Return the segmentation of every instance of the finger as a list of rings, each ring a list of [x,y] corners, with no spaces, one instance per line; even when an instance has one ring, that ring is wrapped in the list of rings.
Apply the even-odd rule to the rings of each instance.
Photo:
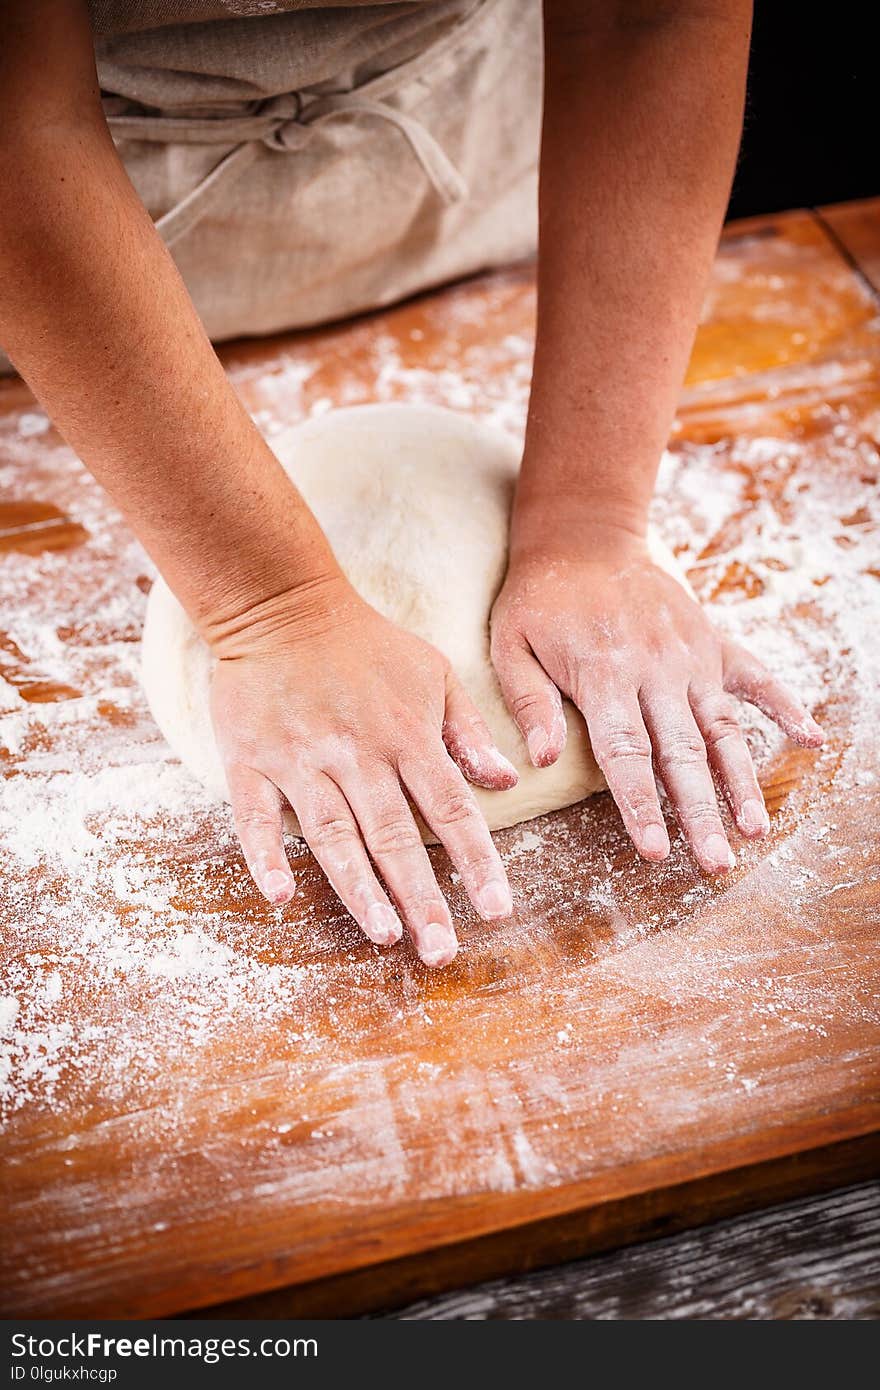
[[[756,706],[779,726],[793,742],[803,747],[818,748],[824,741],[824,732],[806,709],[780,680],[774,677],[759,660],[737,644],[729,642],[724,644],[724,687],[729,693]]]
[[[410,757],[400,763],[400,775],[425,821],[446,849],[476,910],[485,921],[509,916],[512,910],[512,899],[506,873],[483,816],[469,787],[442,747],[437,747],[436,757]]]
[[[719,688],[691,686],[690,704],[707,749],[709,760],[719,776],[738,827],[742,834],[750,838],[759,838],[766,834],[770,824],[750,753],[739,724],[734,701]]]
[[[651,738],[656,766],[693,853],[702,868],[709,873],[724,873],[735,864],[721,821],[703,739],[684,692],[655,691],[642,697],[641,701],[647,729]]]
[[[280,905],[289,901],[295,890],[295,881],[287,860],[283,842],[281,793],[267,778],[253,769],[241,764],[231,764],[225,769],[235,826],[249,871],[258,888],[271,903]]]
[[[492,790],[507,790],[517,784],[518,776],[515,768],[496,746],[488,725],[454,674],[450,672],[447,678],[446,707],[442,735],[448,752],[464,774],[473,783]]]
[[[350,807],[341,790],[329,777],[318,775],[294,790],[291,797],[305,839],[338,896],[368,938],[379,946],[391,945],[402,937],[402,926],[374,872]]]
[[[386,766],[381,771],[353,778],[345,784],[346,797],[356,817],[371,856],[400,909],[419,956],[426,965],[436,967],[448,964],[455,956],[458,945],[448,906],[439,887],[413,816],[396,776]]]
[[[657,862],[667,857],[670,847],[653,773],[651,744],[635,690],[610,693],[601,700],[595,692],[582,710],[587,724],[594,756],[619,809],[626,828],[637,850],[644,858]]]
[[[506,704],[525,741],[532,764],[537,767],[547,767],[557,760],[564,748],[566,739],[566,723],[559,691],[531,652],[524,644],[492,640],[492,659]]]

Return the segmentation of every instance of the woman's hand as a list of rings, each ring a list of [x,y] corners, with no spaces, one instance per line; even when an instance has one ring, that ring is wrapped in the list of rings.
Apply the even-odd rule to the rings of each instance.
[[[711,771],[717,772],[740,832],[751,839],[763,837],[770,824],[749,752],[737,720],[735,696],[759,707],[802,747],[817,747],[823,732],[798,701],[753,657],[717,632],[694,599],[653,562],[643,539],[624,531],[579,535],[577,549],[566,550],[555,543],[515,553],[492,614],[492,656],[508,707],[520,728],[535,766],[550,766],[561,754],[567,733],[559,694],[567,696],[585,717],[594,753],[638,852],[654,862],[667,856],[670,848],[653,774],[656,767],[697,861],[709,873],[723,873],[734,863],[718,810]]]
[[[224,760],[236,827],[251,874],[264,895],[276,905],[290,900],[295,887],[282,842],[282,808],[285,800],[293,807],[307,841],[339,897],[372,942],[386,946],[400,939],[402,926],[376,871],[386,883],[425,965],[442,966],[452,960],[458,947],[448,907],[434,875],[409,801],[445,847],[479,915],[490,921],[511,913],[511,896],[504,868],[465,777],[485,788],[504,789],[516,784],[516,770],[494,746],[489,730],[439,651],[378,615],[341,577],[271,601],[212,644],[219,658],[213,678],[212,713],[217,742]]]

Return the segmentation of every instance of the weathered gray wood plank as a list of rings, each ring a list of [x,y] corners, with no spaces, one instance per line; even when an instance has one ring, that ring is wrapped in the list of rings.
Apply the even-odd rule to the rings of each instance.
[[[406,1320],[533,1320],[704,1319],[723,1320],[872,1319],[880,1317],[880,1182],[874,1182],[718,1223],[679,1235],[518,1277],[489,1282],[397,1311],[390,1316]]]

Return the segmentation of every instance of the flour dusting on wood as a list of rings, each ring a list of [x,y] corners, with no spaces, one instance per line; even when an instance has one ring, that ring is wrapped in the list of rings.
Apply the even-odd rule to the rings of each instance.
[[[48,499],[89,533],[85,543],[59,553],[0,553],[4,632],[0,636],[0,831],[4,852],[0,986],[0,1102],[8,1159],[27,1203],[27,1166],[38,1152],[45,1210],[88,1245],[97,1201],[90,1156],[111,1145],[126,1181],[112,1190],[116,1219],[163,1245],[166,1209],[184,1183],[193,1230],[219,1206],[246,1206],[265,1245],[279,1211],[358,1208],[364,1219],[384,1202],[544,1189],[593,1178],[659,1148],[681,1154],[773,1121],[782,1102],[806,1121],[849,1075],[876,1064],[880,1003],[856,930],[867,883],[877,900],[878,537],[879,415],[857,395],[862,375],[851,364],[843,399],[817,407],[798,431],[693,387],[662,469],[654,519],[715,619],[791,683],[833,734],[820,754],[797,753],[757,711],[742,710],[774,822],[768,842],[747,845],[732,833],[738,864],[725,883],[702,877],[679,840],[659,869],[637,861],[607,795],[497,835],[516,897],[515,917],[498,927],[476,922],[440,851],[431,852],[462,928],[462,952],[449,972],[427,972],[406,947],[374,950],[335,901],[301,842],[289,845],[298,893],[286,910],[267,907],[245,873],[226,806],[215,806],[172,758],[149,718],[139,686],[137,646],[152,567],[96,486],[35,407],[0,415],[0,485],[18,498]],[[327,353],[294,341],[271,358],[230,354],[230,371],[266,437],[329,406],[395,398],[444,404],[522,434],[530,370],[534,299],[522,276],[512,274],[333,332]],[[774,410],[803,395],[801,364],[776,368]],[[21,668],[71,693],[44,701],[28,699]],[[739,426],[711,437],[713,408]],[[735,275],[732,252],[718,275]]]

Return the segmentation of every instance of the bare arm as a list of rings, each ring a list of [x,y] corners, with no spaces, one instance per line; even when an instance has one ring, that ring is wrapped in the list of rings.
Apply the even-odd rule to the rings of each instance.
[[[183,285],[117,157],[100,105],[88,17],[84,0],[6,0],[0,20],[0,342],[73,447],[116,500],[219,658],[213,678],[213,716],[242,846],[256,883],[272,902],[286,902],[295,890],[282,843],[282,801],[292,804],[314,853],[350,912],[374,943],[388,945],[402,934],[392,897],[426,964],[443,965],[456,953],[455,928],[412,817],[411,800],[451,854],[479,914],[494,919],[512,910],[505,872],[463,774],[487,787],[508,787],[517,779],[440,653],[389,623],[356,596],[342,575],[323,534],[228,384]]]
[[[209,636],[224,633],[243,613],[282,589],[294,590],[339,574],[319,528],[232,390],[206,337],[178,273],[117,157],[100,105],[87,9],[77,0],[27,0],[6,7],[0,20],[0,184],[0,341],[63,433],[126,514],[184,605]]]
[[[527,521],[533,499],[556,486],[586,514],[601,512],[603,528],[613,523],[643,535],[660,456],[668,436],[724,214],[740,139],[751,8],[750,0],[546,0],[546,100],[541,167],[539,291],[540,319],[524,469],[519,492],[515,544],[527,545]]]
[[[538,766],[555,762],[566,739],[558,691],[575,701],[587,721],[594,749],[636,847],[648,859],[662,859],[670,848],[652,772],[658,769],[697,859],[708,872],[724,872],[731,853],[715,799],[709,764],[719,773],[741,832],[761,836],[769,824],[751,760],[737,723],[732,693],[761,705],[797,741],[815,746],[822,734],[797,701],[748,654],[721,639],[695,603],[651,562],[645,543],[648,509],[689,353],[727,199],[740,136],[751,8],[747,0],[545,0],[546,76],[541,172],[538,337],[524,461],[512,519],[510,569],[493,614],[493,656],[506,697]]]

